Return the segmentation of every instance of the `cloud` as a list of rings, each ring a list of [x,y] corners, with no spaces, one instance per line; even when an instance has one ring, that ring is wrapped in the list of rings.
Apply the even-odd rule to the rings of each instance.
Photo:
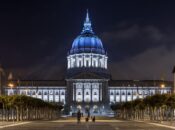
[[[126,24],[119,27],[113,29],[113,30],[102,33],[100,37],[101,37],[104,45],[107,50],[109,59],[108,66],[110,72],[114,79],[146,79],[154,80],[159,79],[172,80],[172,69],[175,64],[175,32],[167,32],[154,26],[146,25],[148,26],[141,26],[136,24],[134,25],[126,25]],[[15,69],[16,77],[20,76],[21,77],[27,79],[61,79],[65,77],[66,69],[66,55],[65,55],[66,49],[60,48],[50,56],[47,57],[43,60],[38,62],[38,63],[27,68],[19,69]]]
[[[101,37],[102,37],[107,48],[109,57],[109,69],[114,79],[161,79],[163,78],[168,80],[172,80],[172,68],[175,64],[175,45],[174,47],[175,39],[175,33],[173,32],[167,32],[158,28],[154,26],[146,25],[147,26],[134,25],[130,25],[128,26],[125,22],[125,24],[119,27],[118,27],[111,31],[102,33]]]
[[[165,46],[161,46],[156,48],[146,50],[146,51],[138,55],[120,62],[114,62],[109,65],[110,70],[112,73],[113,78],[118,79],[153,79],[159,79],[172,80],[172,71],[173,67],[175,64],[175,48],[171,49],[173,50],[168,50]]]

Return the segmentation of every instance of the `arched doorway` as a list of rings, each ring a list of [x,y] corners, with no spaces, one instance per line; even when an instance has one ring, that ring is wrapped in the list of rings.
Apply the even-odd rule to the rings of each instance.
[[[98,113],[98,107],[99,106],[95,105],[93,107],[93,113]]]
[[[78,105],[77,108],[78,111],[81,111],[82,108],[81,105]]]
[[[85,107],[85,115],[86,113],[89,118],[90,116],[90,107],[91,106],[87,105]]]

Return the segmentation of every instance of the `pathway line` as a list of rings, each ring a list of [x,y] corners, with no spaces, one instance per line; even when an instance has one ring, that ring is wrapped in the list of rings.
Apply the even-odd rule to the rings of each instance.
[[[139,121],[133,120],[136,122],[141,122],[153,125],[157,126],[164,127],[172,129],[175,129],[175,127],[174,126],[170,126],[157,123],[153,123],[144,121]]]
[[[31,123],[29,122],[23,122],[19,123],[15,122],[15,123],[8,125],[0,126],[0,129],[8,127],[16,126],[26,124]]]

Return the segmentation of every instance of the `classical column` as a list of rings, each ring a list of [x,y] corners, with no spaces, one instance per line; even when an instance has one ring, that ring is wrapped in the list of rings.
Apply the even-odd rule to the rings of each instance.
[[[128,95],[127,91],[128,93],[127,88],[126,86],[126,94],[125,99],[126,97],[125,101],[128,101]]]
[[[86,66],[84,64],[84,52],[82,56],[82,62],[83,60],[82,65],[82,67]]]
[[[72,68],[72,59],[70,55],[70,68]]]
[[[73,90],[73,102],[75,100],[74,95],[75,97],[74,90],[75,92],[74,88],[75,90],[74,84],[73,82],[73,88],[72,86]]]
[[[61,98],[60,100],[61,97],[61,93],[59,88],[59,102],[61,102]]]
[[[70,59],[71,58],[67,57],[67,67],[69,70],[70,66]]]
[[[43,88],[41,91],[42,97],[42,101],[43,99]],[[28,94],[28,91],[27,92]]]
[[[101,86],[99,82],[99,86],[98,90],[99,88],[98,92],[99,91],[98,95],[99,93],[99,97],[98,101],[100,101],[100,96],[101,98],[100,94],[101,95],[100,89],[101,91]]]
[[[84,83],[82,83],[82,99],[84,103]]]
[[[53,88],[53,102],[55,102],[55,88]]]
[[[91,58],[90,63],[90,67],[92,67],[92,55],[91,53],[90,58]]]
[[[75,53],[75,67],[78,67],[77,59],[77,55]]]
[[[122,98],[121,93],[121,87],[120,90],[120,103],[121,101],[121,96]]]
[[[76,91],[77,87],[76,89],[76,83],[74,86],[74,101],[76,101],[76,93],[77,89]]]
[[[102,83],[100,83],[100,92],[101,90],[100,97],[101,102],[102,101],[102,97],[103,99],[102,94]]]
[[[131,99],[133,102],[133,89],[131,87],[131,93],[132,91],[131,95],[132,93],[131,97],[132,95]]]
[[[92,83],[90,83],[91,97],[90,100],[92,103]]]
[[[114,89],[114,100],[116,103],[116,89]]]
[[[49,100],[50,94],[48,89],[48,91],[48,102]]]

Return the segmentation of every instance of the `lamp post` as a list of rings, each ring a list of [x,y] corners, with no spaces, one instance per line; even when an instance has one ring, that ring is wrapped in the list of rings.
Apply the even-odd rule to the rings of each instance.
[[[162,94],[163,93],[164,93],[165,84],[163,82],[160,86],[161,90],[163,90]],[[160,92],[161,94],[161,91]]]
[[[9,84],[8,82],[8,85],[13,93],[11,94],[14,95],[14,91],[12,91],[14,87],[14,85],[11,81]]]

